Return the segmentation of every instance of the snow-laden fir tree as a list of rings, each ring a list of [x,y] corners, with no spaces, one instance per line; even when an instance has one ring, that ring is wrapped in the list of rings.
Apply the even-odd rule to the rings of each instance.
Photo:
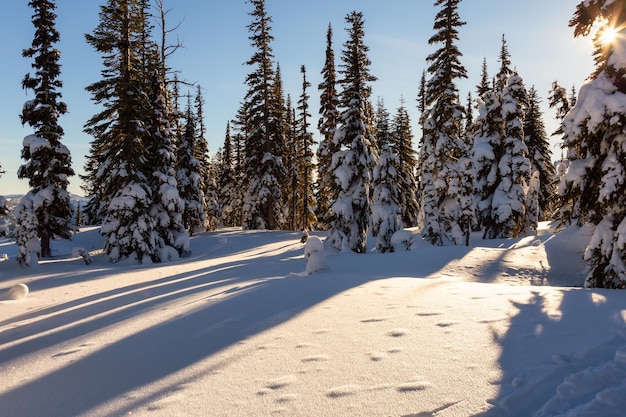
[[[20,266],[26,267],[30,267],[32,263],[36,264],[38,260],[38,255],[41,251],[41,244],[37,232],[39,225],[35,212],[36,202],[37,195],[29,192],[19,202],[14,211],[14,216],[19,227],[17,235],[17,244],[18,248],[17,261]]]
[[[329,243],[339,250],[351,250],[358,253],[364,253],[366,249],[368,227],[369,227],[371,203],[370,192],[371,173],[376,157],[372,149],[374,140],[371,113],[372,106],[369,102],[371,91],[370,83],[376,79],[369,71],[370,60],[367,55],[369,48],[364,43],[364,19],[362,13],[354,11],[346,16],[348,39],[344,44],[340,84],[342,88],[340,99],[341,112],[338,127],[333,138],[333,142],[337,149],[332,158],[331,170],[335,178],[336,200],[332,206],[333,215],[328,236]]]
[[[246,122],[248,130],[246,139],[244,168],[247,185],[243,209],[244,213],[244,227],[248,229],[279,229],[283,222],[283,197],[282,188],[285,184],[286,171],[282,159],[285,153],[285,144],[283,120],[284,110],[283,98],[276,95],[276,74],[273,64],[271,25],[272,19],[267,15],[264,0],[249,0],[254,9],[250,14],[252,21],[248,26],[250,34],[249,38],[255,51],[246,64],[254,69],[246,78],[248,89],[245,99],[247,103],[247,117]]]
[[[146,167],[148,174],[148,181],[153,194],[153,201],[150,211],[150,216],[156,220],[155,231],[159,238],[158,250],[152,258],[158,262],[169,260],[176,256],[172,254],[171,249],[175,250],[178,256],[187,254],[190,250],[189,243],[189,236],[184,226],[183,219],[185,204],[179,193],[175,167],[176,163],[175,137],[170,125],[170,116],[165,75],[161,68],[161,63],[153,44],[151,64],[156,66],[151,69],[148,65],[148,70],[151,75],[152,84],[148,92],[148,107],[144,110],[147,135],[145,142],[146,146]]]
[[[332,213],[330,207],[337,197],[335,193],[334,177],[330,168],[332,163],[332,156],[338,150],[332,139],[337,127],[339,115],[338,108],[339,98],[336,90],[337,86],[335,64],[335,57],[332,43],[333,35],[332,27],[329,23],[326,37],[327,41],[324,66],[321,73],[323,81],[317,86],[320,93],[320,118],[318,122],[318,129],[322,137],[316,151],[317,161],[317,198],[316,215],[321,228],[326,229],[330,223]]]
[[[313,181],[313,174],[315,167],[312,148],[315,144],[312,133],[309,131],[311,114],[309,112],[308,96],[307,89],[312,85],[307,81],[306,74],[306,69],[303,64],[301,67],[302,79],[302,92],[297,106],[298,116],[296,122],[297,128],[298,150],[297,154],[298,166],[298,194],[300,197],[297,204],[298,216],[298,229],[306,231],[311,230],[317,221],[315,213],[315,207],[316,203],[314,194]]]
[[[145,121],[151,117],[150,94],[156,74],[154,70],[158,65],[150,61],[154,44],[150,39],[149,6],[147,0],[109,0],[101,7],[99,24],[92,33],[86,35],[87,42],[102,55],[104,68],[101,80],[85,88],[93,95],[93,101],[103,109],[86,123],[85,131],[94,137],[87,160],[84,177],[90,198],[87,208],[90,220],[102,219],[101,233],[105,236],[105,251],[110,260],[114,262],[124,258],[134,258],[140,262],[156,260],[163,240],[156,231],[157,220],[149,214],[155,199],[151,179],[154,169],[148,162],[149,132]]]
[[[217,167],[212,162],[206,137],[206,128],[204,120],[204,105],[205,103],[202,92],[202,87],[198,85],[195,97],[195,107],[197,126],[197,137],[195,153],[195,157],[201,164],[202,169],[200,174],[202,181],[202,189],[204,197],[204,208],[206,215],[206,226],[207,230],[216,230],[219,214],[217,175]]]
[[[382,97],[379,97],[376,104],[375,115],[375,138],[377,146],[382,147],[383,144],[389,144],[391,139],[391,125],[390,114],[386,108]]]
[[[205,229],[206,214],[205,209],[202,176],[202,163],[195,157],[197,144],[196,122],[194,114],[190,103],[188,103],[186,113],[186,127],[181,141],[178,145],[177,156],[177,163],[176,176],[178,183],[179,194],[184,202],[183,223],[186,230],[191,234]]]
[[[537,206],[537,221],[545,221],[553,214],[554,208],[554,199],[556,191],[556,182],[555,184],[556,173],[555,168],[551,160],[551,153],[549,141],[546,131],[540,106],[541,101],[535,88],[531,87],[528,91],[528,105],[525,116],[524,123],[524,141],[528,149],[528,156],[531,166],[531,175],[538,174]]]
[[[417,198],[418,184],[416,174],[417,159],[415,150],[413,148],[413,137],[411,126],[410,117],[402,99],[401,102],[391,122],[391,129],[390,144],[393,151],[398,157],[397,177],[398,199],[398,204],[400,209],[403,227],[415,227],[418,223],[419,204]]]
[[[286,153],[284,159],[284,164],[287,171],[288,190],[286,193],[286,217],[288,220],[288,228],[291,230],[297,230],[298,224],[299,175],[298,151],[299,153],[297,118],[291,102],[291,97],[288,93],[286,103],[286,109],[288,109],[285,115],[285,133]]]
[[[425,166],[424,161],[426,157],[425,144],[425,123],[428,117],[428,108],[426,100],[426,89],[427,85],[426,70],[423,70],[421,76],[418,89],[417,103],[417,107],[419,114],[419,124],[421,133],[418,142],[418,156],[415,174],[416,176],[417,186],[415,196],[418,205],[417,220],[417,225],[420,229],[423,228],[424,222],[424,215],[421,204],[423,195],[423,169]]]
[[[237,176],[235,170],[235,161],[234,161],[230,122],[227,122],[224,144],[222,150],[222,157],[219,169],[219,182],[218,186],[219,190],[218,195],[220,224],[226,226],[234,226],[239,224],[237,212],[236,208],[234,204],[236,199],[237,191]]]
[[[502,144],[502,154],[498,161],[499,181],[492,199],[493,237],[498,238],[516,237],[525,232],[524,227],[526,223],[526,188],[530,179],[530,162],[527,157],[528,150],[524,142],[524,119],[528,101],[527,92],[521,78],[516,73],[507,78],[507,83],[502,93],[502,113],[504,125]]]
[[[578,203],[578,224],[590,222],[595,226],[595,230],[583,256],[590,267],[585,285],[589,287],[626,288],[626,137],[624,133],[626,124],[626,16],[626,0],[589,0],[579,3],[570,24],[574,29],[575,36],[586,36],[599,25],[599,29],[594,38],[596,68],[588,80],[580,89],[576,104],[568,113],[563,122],[564,144],[569,150],[574,149],[579,158],[571,161],[567,172],[561,179],[559,194],[567,199]],[[603,36],[610,31],[617,36],[609,37]]]
[[[456,80],[467,77],[466,71],[460,61],[461,54],[456,44],[458,40],[458,28],[465,24],[458,15],[458,6],[461,0],[438,0],[434,3],[441,8],[435,18],[434,29],[436,33],[429,40],[429,44],[442,46],[427,58],[430,65],[428,69],[431,77],[427,83],[425,97],[428,107],[428,117],[424,124],[423,164],[421,168],[422,194],[421,206],[424,218],[422,233],[423,238],[435,245],[462,244],[467,241],[472,225],[470,184],[465,183],[467,178],[463,173],[470,167],[469,148],[462,133],[465,110],[460,101]]]
[[[376,239],[376,249],[382,253],[394,250],[391,242],[391,238],[395,232],[403,228],[399,203],[399,191],[398,187],[399,179],[400,160],[393,150],[388,137],[387,140],[378,143],[380,148],[380,153],[377,164],[374,168],[373,172],[372,181],[373,192],[372,199],[372,234]]]
[[[17,223],[18,245],[30,242],[33,231],[29,228],[35,227],[34,232],[40,240],[40,255],[45,258],[51,256],[50,240],[56,237],[70,238],[74,229],[72,224],[73,210],[67,188],[69,183],[68,178],[74,174],[71,164],[71,156],[69,150],[61,141],[64,132],[58,121],[59,117],[68,111],[66,104],[58,99],[62,98],[59,90],[63,85],[60,79],[60,51],[53,46],[61,39],[55,26],[56,16],[55,12],[56,6],[55,1],[45,0],[32,0],[28,4],[34,11],[32,21],[35,28],[35,34],[31,47],[24,50],[22,56],[33,59],[32,67],[35,74],[27,74],[22,81],[23,89],[34,92],[34,98],[24,104],[20,117],[23,124],[27,124],[34,129],[34,135],[29,135],[24,139],[21,155],[26,162],[18,168],[18,178],[27,178],[31,188],[27,197],[28,201],[21,205],[20,210],[33,210],[33,213],[20,213],[19,219],[25,221]],[[17,259],[22,264],[22,256]],[[37,221],[32,221],[33,216]],[[24,248],[20,248],[20,254]]]
[[[527,150],[524,140],[524,123],[527,104],[527,93],[522,80],[511,68],[510,57],[504,36],[500,53],[500,69],[494,80],[492,91],[484,94],[480,100],[479,115],[474,126],[473,160],[475,169],[475,200],[477,221],[483,232],[483,238],[496,238],[515,237],[524,230],[526,207],[525,192],[530,176],[530,163],[527,157]]]

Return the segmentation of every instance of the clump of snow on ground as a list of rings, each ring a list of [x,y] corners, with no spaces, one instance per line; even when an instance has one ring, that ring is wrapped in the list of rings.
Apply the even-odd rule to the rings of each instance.
[[[304,256],[307,261],[306,266],[306,274],[310,275],[316,272],[326,270],[329,268],[325,252],[323,241],[317,236],[309,236],[306,241],[304,252]]]
[[[16,284],[8,290],[2,294],[0,294],[0,300],[19,300],[24,298],[29,294],[29,289],[27,285],[23,284]]]

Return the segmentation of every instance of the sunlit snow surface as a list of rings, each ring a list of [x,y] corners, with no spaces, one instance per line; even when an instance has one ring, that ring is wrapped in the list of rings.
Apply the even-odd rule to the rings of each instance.
[[[434,247],[419,241],[406,253],[401,244],[395,253],[323,253],[327,268],[309,273],[300,233],[225,230],[193,236],[191,243],[192,255],[166,264],[143,266],[127,262],[112,265],[98,251],[103,244],[97,230],[85,230],[69,242],[53,241],[54,258],[25,271],[16,265],[14,243],[1,240],[0,251],[10,258],[0,263],[0,295],[20,282],[31,290],[24,299],[0,301],[0,416],[304,416],[396,416],[400,417],[463,416],[622,416],[626,407],[626,292],[580,289],[586,273],[580,259],[592,231],[585,228],[567,230],[555,236],[543,228],[537,236],[511,240],[482,241],[476,235],[470,247]],[[91,252],[93,263],[89,265],[71,253],[76,246]],[[408,232],[403,232],[401,242],[407,242]]]

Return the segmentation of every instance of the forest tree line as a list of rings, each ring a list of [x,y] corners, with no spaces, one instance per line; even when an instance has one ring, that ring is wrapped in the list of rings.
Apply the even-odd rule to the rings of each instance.
[[[177,47],[167,44],[167,11],[162,0],[109,0],[101,7],[99,24],[85,39],[102,57],[101,79],[85,88],[102,110],[87,121],[84,130],[93,137],[82,178],[89,201],[79,217],[86,223],[102,225],[106,254],[112,262],[131,257],[141,262],[161,262],[190,253],[189,235],[224,225],[248,229],[327,230],[327,246],[364,253],[369,235],[375,238],[378,252],[393,251],[392,235],[401,228],[419,228],[422,238],[435,245],[469,245],[471,233],[480,230],[484,239],[502,239],[534,234],[539,221],[554,220],[558,229],[592,222],[597,227],[585,254],[590,270],[586,285],[624,289],[626,285],[626,150],[624,128],[626,87],[622,81],[626,66],[617,51],[626,42],[620,35],[608,42],[602,32],[623,27],[625,1],[589,0],[579,4],[570,22],[576,36],[587,36],[599,23],[603,26],[594,37],[596,69],[579,92],[567,90],[555,82],[548,98],[556,113],[567,157],[554,167],[537,91],[516,72],[503,34],[497,73],[489,74],[486,59],[476,90],[462,99],[456,83],[468,76],[457,43],[463,22],[457,11],[460,0],[435,0],[434,34],[428,41],[433,48],[419,82],[417,117],[422,136],[413,139],[410,112],[403,102],[391,113],[381,97],[374,104],[371,85],[377,78],[370,71],[364,14],[354,11],[345,16],[345,39],[336,57],[333,28],[328,25],[322,83],[314,88],[308,80],[308,68],[301,66],[301,89],[295,97],[284,91],[280,66],[273,53],[272,17],[266,13],[265,0],[249,0],[251,21],[247,28],[253,52],[248,62],[247,91],[234,118],[226,123],[224,145],[210,157],[205,134],[202,89],[179,80],[167,60]],[[22,85],[36,96],[25,104],[20,118],[35,130],[24,142],[19,178],[28,178],[31,189],[15,211],[20,264],[29,265],[32,255],[50,256],[50,238],[71,236],[76,227],[67,189],[68,177],[74,175],[70,152],[61,142],[63,131],[57,120],[68,108],[61,100],[59,52],[53,45],[58,41],[53,0],[31,0],[35,38],[23,57],[32,58],[34,74],[26,74]],[[312,94],[318,97],[320,119],[312,118]],[[313,129],[320,131],[320,143],[314,141]],[[186,87],[194,94],[179,92]]]

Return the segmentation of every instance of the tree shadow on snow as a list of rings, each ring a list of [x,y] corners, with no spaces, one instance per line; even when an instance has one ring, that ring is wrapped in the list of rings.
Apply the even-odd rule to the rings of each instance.
[[[8,363],[52,347],[59,347],[51,359],[80,348],[71,346],[72,340],[117,325],[150,310],[167,308],[168,303],[227,284],[232,285],[222,293],[194,300],[199,306],[187,313],[142,329],[114,343],[89,346],[94,352],[36,380],[31,379],[0,395],[0,408],[2,415],[28,417],[45,415],[49,417],[85,414],[115,398],[124,398],[127,393],[166,378],[250,337],[287,321],[296,315],[337,294],[374,279],[383,279],[391,276],[424,277],[444,266],[435,261],[423,266],[410,263],[394,264],[394,254],[377,255],[338,254],[331,257],[331,271],[304,277],[284,276],[285,269],[303,270],[302,248],[284,251],[274,245],[258,252],[260,257],[253,259],[240,258],[236,260],[161,278],[138,285],[130,285],[85,297],[22,316],[17,319],[32,321],[14,329],[0,333],[0,369]],[[228,234],[215,234],[215,245],[208,249],[209,257],[229,254]],[[276,241],[276,237],[260,232],[247,235],[249,250]],[[370,268],[379,267],[381,262],[389,262],[391,273],[373,277]],[[129,410],[150,403],[151,397],[127,401]],[[342,262],[340,258],[358,256],[359,262]],[[204,368],[203,374],[213,370]],[[35,321],[38,314],[44,318]],[[357,265],[349,268],[340,265]]]
[[[605,363],[613,358],[617,349],[624,345],[625,340],[620,336],[625,324],[622,314],[623,302],[606,302],[606,298],[623,296],[617,292],[579,289],[565,289],[558,291],[543,292],[538,289],[527,302],[510,302],[519,312],[511,319],[508,331],[503,334],[493,333],[494,340],[501,348],[499,363],[501,369],[500,390],[496,398],[489,400],[492,405],[491,409],[478,416],[483,417],[533,417],[549,400],[552,408],[556,401],[557,387],[565,382],[566,378],[580,371]],[[558,412],[540,415],[558,415],[577,406],[576,400],[582,403],[595,396],[596,392],[585,393],[583,389]]]

